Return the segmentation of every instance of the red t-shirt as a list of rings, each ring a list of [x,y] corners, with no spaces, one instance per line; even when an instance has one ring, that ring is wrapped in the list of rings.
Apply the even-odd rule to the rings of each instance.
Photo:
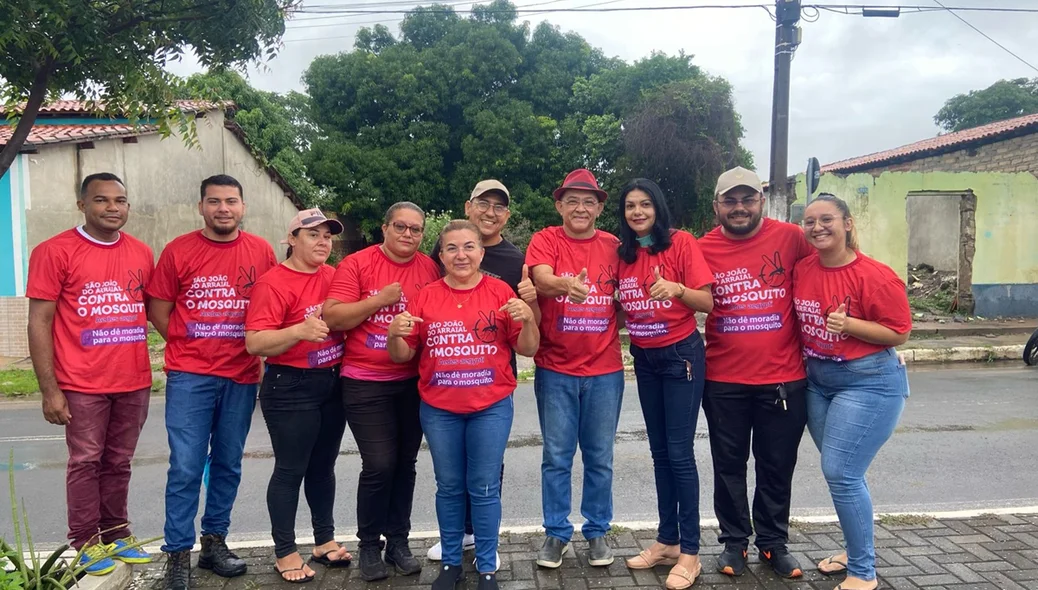
[[[278,330],[296,325],[315,313],[319,316],[335,271],[330,265],[323,265],[314,273],[299,272],[282,264],[263,275],[254,286],[245,324],[245,331]],[[277,356],[267,358],[267,364],[285,365],[304,369],[330,367],[340,362],[343,356],[343,333],[331,331],[324,341],[320,343],[301,341],[285,352]]]
[[[801,380],[805,376],[793,306],[793,271],[796,263],[815,252],[807,242],[802,229],[796,225],[765,218],[758,233],[751,238],[736,240],[726,237],[718,226],[698,241],[703,254],[714,275],[714,306],[706,322],[706,379],[713,381],[753,385],[773,384]]]
[[[805,356],[827,360],[844,361],[857,359],[889,348],[865,342],[845,334],[832,334],[826,330],[827,315],[844,303],[848,316],[878,323],[900,334],[908,333],[912,327],[912,318],[904,283],[891,268],[859,252],[854,262],[838,268],[823,267],[817,254],[806,258],[797,265],[794,272],[794,293],[796,310],[800,325],[800,337]]]
[[[95,242],[71,228],[41,243],[32,251],[28,272],[27,298],[57,302],[52,331],[54,343],[54,369],[58,386],[63,390],[94,394],[109,394],[136,391],[150,387],[152,382],[147,340],[148,325],[145,304],[145,289],[151,279],[154,263],[152,249],[123,231],[115,243],[108,245]]]
[[[423,401],[436,408],[457,413],[470,413],[480,411],[511,395],[517,386],[511,365],[511,352],[517,342],[523,324],[512,320],[509,314],[499,309],[516,295],[504,281],[485,275],[476,287],[466,290],[453,290],[441,279],[422,289],[408,305],[408,312],[425,321],[416,323],[416,329],[405,341],[414,350],[419,361],[419,392]]]
[[[618,282],[618,239],[609,233],[597,230],[594,237],[580,240],[569,237],[560,225],[544,229],[534,234],[527,249],[526,262],[531,269],[539,265],[549,265],[557,277],[577,277],[585,267],[588,272],[585,284],[589,289],[589,296],[583,304],[571,303],[565,294],[554,298],[538,297],[542,317],[540,325],[541,341],[535,360],[537,366],[564,374],[576,376],[597,376],[622,370],[619,335],[614,304],[614,296]]]
[[[661,348],[681,341],[690,336],[697,328],[695,311],[675,298],[667,301],[654,301],[649,295],[651,287],[655,280],[654,270],[658,268],[663,279],[683,284],[688,289],[698,289],[711,283],[713,278],[695,238],[686,231],[671,230],[671,246],[658,254],[651,254],[648,248],[639,248],[633,264],[619,263],[619,275],[620,301],[626,313],[626,325],[632,344],[644,348]]]
[[[388,327],[394,317],[406,309],[408,304],[424,286],[440,278],[440,272],[433,260],[419,251],[409,262],[403,264],[392,261],[382,250],[379,245],[374,245],[349,256],[340,263],[336,271],[327,298],[346,303],[354,303],[376,295],[386,286],[396,282],[401,283],[402,295],[398,303],[380,309],[359,325],[346,332],[345,353],[343,360],[344,371],[354,367],[373,377],[377,375],[386,376],[388,381],[410,378],[417,374],[417,362],[406,365],[396,365],[390,360],[386,347]]]
[[[216,242],[205,237],[200,230],[177,237],[168,244],[161,254],[148,290],[150,297],[175,303],[170,316],[165,353],[165,370],[222,377],[244,384],[258,383],[260,378],[260,359],[247,353],[244,341],[245,318],[254,286],[260,277],[277,264],[272,248],[262,238],[243,232],[232,242]]]

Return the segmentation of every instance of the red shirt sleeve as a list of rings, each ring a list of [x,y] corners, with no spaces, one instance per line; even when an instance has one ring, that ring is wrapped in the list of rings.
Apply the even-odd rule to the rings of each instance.
[[[404,340],[412,350],[419,350],[419,343],[425,339],[425,326],[424,322],[415,322],[415,328],[410,336],[404,338]],[[422,304],[425,298],[420,295],[407,304],[407,310],[414,317],[422,318],[422,311],[424,307]]]
[[[45,243],[34,249],[30,257],[28,272],[26,296],[32,299],[56,301],[60,298],[62,287],[67,277],[67,267],[57,254],[56,249]]]
[[[179,280],[171,247],[167,246],[161,254],[146,290],[147,294],[152,298],[175,302],[179,291]]]
[[[250,299],[245,326],[246,331],[276,330],[281,328],[289,311],[287,302],[282,297],[268,282],[260,281],[255,285]]]
[[[338,266],[333,277],[331,285],[328,292],[327,298],[336,300],[345,303],[351,303],[360,301],[361,297],[361,292],[359,270],[356,259],[353,255],[343,260]]]
[[[685,263],[684,274],[687,288],[698,289],[713,283],[713,275],[709,267],[706,262],[701,249],[698,243],[694,237],[690,237],[687,241],[685,248],[684,265]]]
[[[526,263],[531,269],[538,265],[546,264],[554,268],[557,250],[555,241],[547,235],[547,230],[543,230],[533,235],[526,252]]]
[[[863,306],[864,310],[865,320],[876,322],[900,334],[904,334],[910,331],[912,327],[912,317],[904,283],[898,277],[882,278],[882,283],[870,293]]]

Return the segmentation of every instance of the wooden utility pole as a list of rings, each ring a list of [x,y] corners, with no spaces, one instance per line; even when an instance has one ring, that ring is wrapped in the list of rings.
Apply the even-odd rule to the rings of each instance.
[[[769,196],[775,204],[781,204],[785,220],[789,220],[791,206],[796,195],[787,194],[789,117],[790,76],[792,55],[799,41],[799,30],[796,26],[800,19],[801,9],[801,0],[776,0],[776,29],[774,62],[775,66],[774,77]]]

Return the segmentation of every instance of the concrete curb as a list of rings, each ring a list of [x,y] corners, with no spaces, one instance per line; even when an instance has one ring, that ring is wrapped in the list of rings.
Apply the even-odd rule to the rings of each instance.
[[[898,350],[905,355],[906,363],[939,363],[962,362],[987,362],[1007,360],[1022,360],[1024,345],[1015,345],[992,346],[982,347],[955,347],[924,349],[910,349]]]
[[[128,586],[133,578],[133,570],[131,565],[122,562],[116,561],[116,569],[107,575],[101,576],[83,576],[73,588],[80,590],[122,590]]]

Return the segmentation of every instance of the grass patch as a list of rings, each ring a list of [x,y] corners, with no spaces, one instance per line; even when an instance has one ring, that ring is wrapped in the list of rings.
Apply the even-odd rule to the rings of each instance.
[[[617,536],[624,533],[632,531],[627,527],[620,525],[613,524],[610,529],[606,534],[610,536]]]
[[[535,373],[535,369],[530,369],[526,369],[519,371],[517,377],[517,381],[521,382],[528,381],[533,381]]]
[[[149,330],[147,336],[147,344],[149,348],[157,347],[162,345],[166,342],[162,337],[154,328],[149,326]]]
[[[924,526],[932,522],[934,518],[927,515],[913,515],[909,514],[897,515],[884,514],[879,516],[879,523],[885,526]]]
[[[152,372],[158,372],[163,370],[164,368],[164,363],[160,362],[158,363],[153,363],[151,364],[151,368]]]
[[[927,296],[909,296],[909,300],[910,306],[913,312],[927,312],[938,315],[946,315],[952,313],[952,309],[954,304],[955,294],[953,290],[939,290]]]
[[[151,388],[151,393],[159,393],[164,391],[166,383],[165,379],[154,379]]]
[[[17,397],[35,394],[39,391],[39,385],[33,370],[29,369],[8,369],[4,370],[0,370],[0,395],[8,397]]]

